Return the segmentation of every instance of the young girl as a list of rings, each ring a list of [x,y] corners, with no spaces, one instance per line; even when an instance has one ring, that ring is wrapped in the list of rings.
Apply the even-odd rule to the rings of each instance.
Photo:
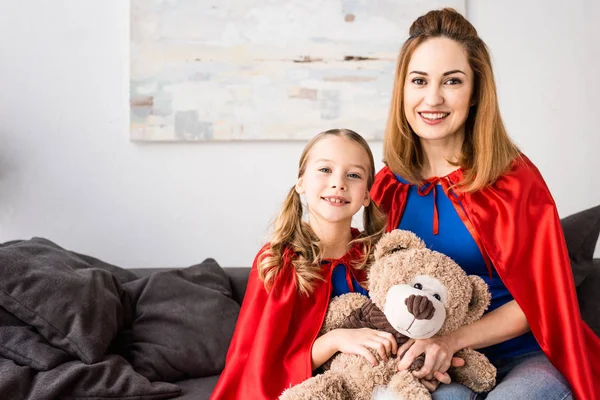
[[[369,329],[353,330],[334,330],[316,339],[332,296],[354,291],[365,294],[366,268],[371,264],[373,246],[381,236],[385,225],[385,218],[371,201],[369,192],[374,181],[374,163],[372,154],[366,141],[354,131],[336,129],[320,133],[307,144],[300,158],[297,182],[291,189],[274,224],[274,232],[270,242],[261,249],[253,263],[245,297],[226,361],[226,366],[212,395],[211,399],[277,399],[285,389],[311,377],[314,371],[338,351],[362,355],[375,365],[376,360],[367,348],[375,349],[384,360],[397,352],[397,344],[390,334]],[[351,219],[364,206],[364,232],[351,228]],[[299,195],[305,196],[309,222],[302,221],[303,207]]]

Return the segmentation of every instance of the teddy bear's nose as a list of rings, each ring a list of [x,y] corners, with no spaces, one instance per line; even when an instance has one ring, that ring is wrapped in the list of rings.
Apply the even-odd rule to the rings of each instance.
[[[412,294],[405,301],[408,310],[416,319],[420,320],[425,319],[429,320],[434,316],[435,310],[433,303],[425,296]]]

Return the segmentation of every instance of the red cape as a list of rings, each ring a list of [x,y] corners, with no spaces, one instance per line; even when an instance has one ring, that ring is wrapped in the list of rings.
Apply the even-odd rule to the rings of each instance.
[[[294,277],[295,271],[291,261],[291,252],[284,252],[283,266],[275,281],[271,290],[267,292],[262,281],[258,278],[257,263],[263,253],[269,249],[267,244],[256,256],[251,270],[246,292],[234,334],[227,355],[225,368],[211,396],[212,400],[249,399],[256,400],[277,399],[284,390],[305,380],[312,376],[312,346],[322,325],[330,299],[331,289],[331,273],[337,264],[344,264],[358,282],[366,281],[366,271],[350,269],[350,261],[359,259],[362,255],[361,246],[356,244],[343,258],[335,260],[325,260],[322,269],[324,281],[317,282],[312,293],[308,296],[298,293]],[[359,231],[353,230],[353,236],[357,235]]]
[[[568,381],[577,399],[585,400],[600,399],[600,340],[581,318],[566,244],[554,201],[539,171],[526,157],[522,156],[514,162],[512,169],[497,180],[492,186],[474,193],[456,193],[460,202],[453,202],[458,213],[480,247],[484,258],[488,257],[498,274],[525,314],[535,337],[544,352],[552,363]],[[388,215],[388,231],[398,227],[405,206],[409,185],[399,182],[393,172],[386,166],[377,175],[371,194],[372,198]],[[440,180],[445,188],[462,180],[462,170]]]

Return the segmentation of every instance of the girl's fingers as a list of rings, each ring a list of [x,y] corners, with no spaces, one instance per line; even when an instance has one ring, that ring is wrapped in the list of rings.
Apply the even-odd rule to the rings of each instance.
[[[393,342],[389,340],[389,338],[385,336],[377,335],[376,334],[375,339],[376,340],[384,345],[386,352],[386,353],[388,357],[392,355],[393,349]]]
[[[368,362],[374,366],[378,365],[377,361],[375,357],[367,348],[363,346],[359,346],[357,350],[357,354],[362,355]]]
[[[380,342],[376,339],[371,339],[365,342],[365,346],[366,346],[376,351],[384,362],[387,362],[388,358],[388,356],[384,344]]]
[[[390,333],[385,332],[381,331],[377,331],[379,336],[385,339],[391,346],[391,353],[395,355],[398,353],[398,345],[396,340],[392,334]]]

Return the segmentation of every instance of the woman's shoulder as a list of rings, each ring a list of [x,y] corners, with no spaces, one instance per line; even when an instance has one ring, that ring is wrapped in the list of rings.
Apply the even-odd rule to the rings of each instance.
[[[508,180],[515,180],[525,187],[529,187],[533,188],[541,186],[545,187],[546,185],[540,172],[534,163],[524,154],[520,153],[513,161],[509,170],[498,178],[497,182],[500,182]]]
[[[521,152],[513,161],[509,170],[503,174],[491,185],[481,191],[483,195],[494,192],[503,192],[511,194],[511,198],[513,197],[529,201],[533,198],[548,204],[555,204],[545,181],[540,172],[533,162]],[[506,198],[506,196],[500,196],[500,198]]]

